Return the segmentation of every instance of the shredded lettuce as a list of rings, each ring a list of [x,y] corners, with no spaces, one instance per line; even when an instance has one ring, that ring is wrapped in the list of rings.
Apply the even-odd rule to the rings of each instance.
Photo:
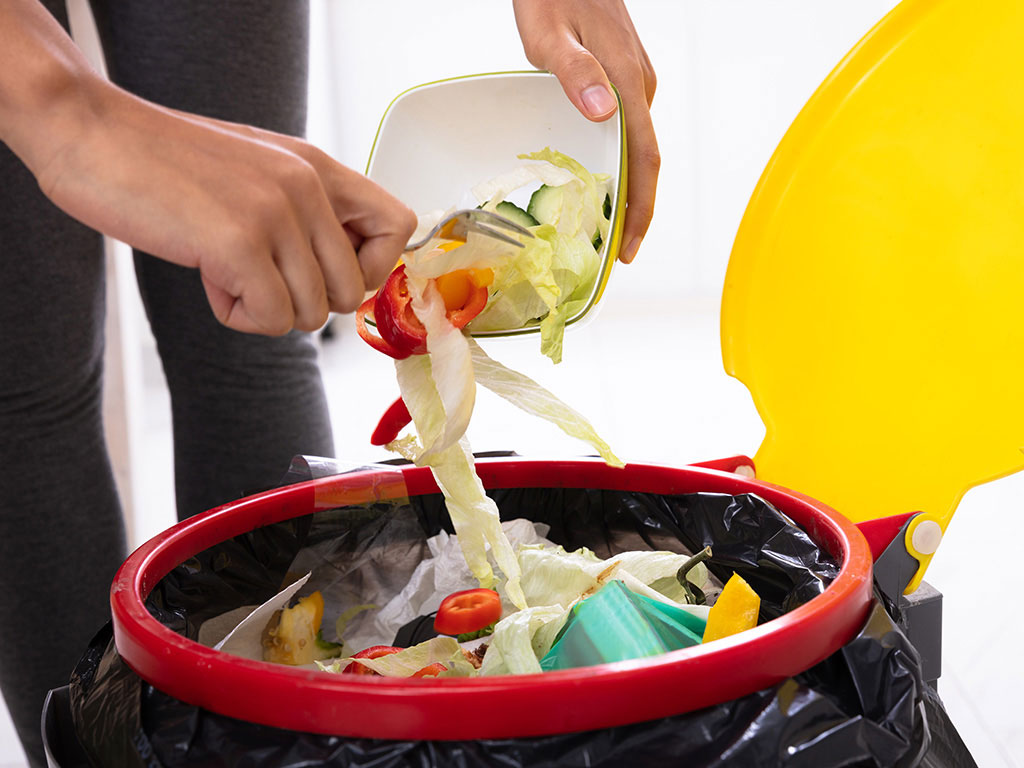
[[[549,650],[559,630],[567,617],[567,610],[559,605],[542,605],[521,610],[499,621],[483,659],[479,674],[483,676],[506,674],[529,674],[542,672],[539,661]]]
[[[530,228],[535,238],[523,240],[524,248],[496,270],[488,306],[469,326],[472,331],[494,331],[540,323],[542,353],[556,363],[561,362],[565,324],[584,307],[598,275],[601,260],[594,244],[596,238],[607,239],[609,223],[602,208],[609,178],[592,174],[573,158],[549,148],[518,157],[541,162],[523,167],[479,186],[474,190],[485,209],[493,210],[514,191],[538,180],[554,188],[558,203],[551,212],[551,219]]]
[[[487,496],[475,471],[473,456],[466,439],[460,435],[457,442],[439,451],[424,449],[413,440],[391,443],[391,447],[420,466],[429,466],[445,498],[447,508],[468,566],[483,587],[491,588],[495,584],[493,571],[487,557],[487,545],[506,578],[505,593],[517,607],[525,607],[526,603],[519,587],[519,564],[502,528],[496,504]],[[435,435],[443,430],[444,414],[443,398],[439,395],[437,383],[430,373],[434,354],[412,356],[396,363],[402,395],[419,435]]]
[[[664,585],[689,558],[685,555],[664,551],[630,551],[602,560],[589,550],[584,548],[569,552],[560,547],[529,545],[520,548],[519,560],[523,575],[521,584],[528,601],[533,605],[556,604],[566,607],[593,591],[611,579],[621,580],[634,592],[668,604],[673,604],[700,615],[706,610],[703,606],[691,606],[656,589],[653,585]],[[707,572],[702,564],[690,570],[687,578],[699,588],[707,583]],[[670,593],[677,594],[676,590],[669,588]]]
[[[574,159],[547,149],[521,158],[537,160],[474,188],[485,209],[492,210],[515,190],[537,182],[561,189],[553,222],[532,227],[534,238],[524,238],[523,249],[471,232],[464,246],[442,249],[438,239],[404,257],[412,311],[426,329],[427,353],[396,361],[397,380],[416,432],[388,446],[419,466],[430,467],[445,499],[466,563],[481,586],[493,587],[497,581],[487,552],[505,577],[504,594],[520,610],[529,605],[520,585],[521,565],[501,527],[497,507],[483,490],[465,434],[474,406],[477,381],[528,413],[549,420],[569,435],[589,443],[611,466],[623,465],[586,419],[530,379],[508,369],[489,358],[468,335],[452,326],[432,279],[457,269],[490,267],[495,274],[489,306],[476,320],[507,322],[505,327],[520,327],[533,320],[540,322],[543,353],[560,362],[565,323],[583,305],[597,275],[599,257],[592,243],[595,234],[606,235],[607,223],[603,211],[605,177],[593,176]]]
[[[571,172],[575,177],[577,183],[564,186],[566,190],[559,220],[558,231],[577,237],[583,237],[589,242],[598,231],[603,239],[607,237],[608,220],[603,216],[604,185],[580,163],[566,154],[547,148],[540,151],[519,155],[520,159],[543,161]]]
[[[403,259],[407,274],[423,278],[434,278],[452,271],[473,267],[480,268],[502,268],[521,251],[518,247],[495,238],[471,231],[467,236],[465,244],[459,247],[445,250],[438,247],[447,241],[440,238],[435,238],[416,251],[406,254]]]
[[[667,594],[673,590],[660,587],[675,581],[675,574],[688,556],[665,551],[627,551],[603,560],[586,547],[571,551],[549,544],[525,544],[520,547],[517,558],[522,574],[522,591],[531,606],[511,612],[495,624],[479,671],[468,661],[458,641],[451,636],[439,636],[402,651],[375,659],[357,659],[351,656],[317,664],[324,671],[341,673],[353,660],[384,676],[407,677],[432,663],[439,662],[447,668],[442,676],[453,677],[532,674],[542,672],[540,661],[549,651],[574,606],[614,579],[621,581],[631,591],[685,610],[706,621],[708,606],[690,605]],[[687,576],[698,587],[706,586],[708,574],[703,565],[696,565]]]
[[[504,173],[488,181],[475,186],[472,191],[478,202],[486,208],[488,205],[495,206],[515,191],[530,184],[539,183],[554,187],[558,187],[573,182],[577,177],[573,171],[545,160],[544,162],[520,166]]]
[[[541,672],[540,661],[550,649],[573,606],[595,592],[612,579],[620,580],[633,592],[678,607],[706,620],[708,607],[687,604],[665,593],[682,594],[682,590],[668,587],[680,566],[688,560],[687,556],[665,551],[630,551],[602,560],[586,547],[567,552],[562,546],[524,545],[519,550],[523,592],[532,607],[507,616],[496,624],[480,670],[481,675],[510,674],[528,674]],[[708,572],[700,565],[690,571],[688,578],[698,586],[704,587]],[[658,586],[669,588],[663,591]]]
[[[439,454],[459,441],[467,429],[475,402],[475,381],[467,338],[447,320],[443,300],[433,283],[420,277],[408,276],[407,281],[413,311],[425,327],[427,338],[429,380],[433,383],[432,391],[439,397],[444,418],[440,425],[432,417],[428,422],[432,431],[419,433],[424,444],[423,460]],[[416,354],[411,359],[426,357]]]
[[[609,465],[619,467],[625,466],[593,427],[583,416],[528,377],[506,367],[489,357],[474,340],[468,339],[473,368],[477,382],[527,413],[550,421],[571,436],[589,443]]]
[[[318,667],[325,672],[340,673],[352,662],[358,663],[383,676],[392,677],[410,677],[420,670],[434,663],[440,663],[448,666],[463,657],[462,650],[455,638],[448,636],[438,636],[422,643],[376,659],[347,657],[334,660],[328,664],[317,662]]]

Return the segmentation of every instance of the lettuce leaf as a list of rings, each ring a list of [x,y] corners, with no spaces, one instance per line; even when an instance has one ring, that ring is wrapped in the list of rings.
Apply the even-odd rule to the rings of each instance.
[[[443,417],[440,425],[435,412],[429,422],[431,432],[418,431],[425,447],[421,460],[441,452],[458,442],[466,432],[474,406],[476,387],[467,337],[447,319],[443,300],[433,281],[409,275],[407,281],[413,312],[426,329],[428,357],[419,354],[407,359],[422,358],[428,361],[428,378],[433,382],[433,391],[440,400]]]
[[[571,172],[576,180],[576,185],[567,185],[559,218],[558,231],[583,238],[590,242],[595,233],[600,233],[602,239],[606,239],[608,223],[603,214],[603,206],[605,191],[604,185],[580,163],[567,155],[547,147],[540,151],[518,155],[520,159],[543,161]]]
[[[593,175],[573,158],[548,148],[518,157],[542,162],[510,173],[476,188],[477,195],[490,194],[483,207],[492,210],[514,190],[543,177],[546,184],[558,189],[558,203],[552,216],[553,220],[531,228],[534,239],[524,239],[524,247],[497,269],[488,306],[469,326],[472,331],[497,331],[540,323],[542,353],[556,363],[561,362],[565,324],[584,307],[598,276],[601,261],[592,241],[596,234],[606,240],[609,223],[602,210],[608,177]],[[553,183],[559,171],[562,180]]]
[[[493,572],[486,558],[486,545],[490,546],[491,553],[506,578],[504,592],[517,608],[525,608],[527,603],[520,586],[521,573],[518,560],[501,526],[498,509],[493,500],[487,496],[475,469],[475,464],[468,440],[464,439],[440,455],[427,461],[445,498],[447,508],[469,566],[483,587],[494,587]],[[461,540],[464,532],[470,536],[469,546]]]
[[[673,599],[651,585],[673,581],[678,568],[688,560],[688,556],[665,551],[630,551],[602,560],[586,547],[567,552],[562,546],[527,545],[520,547],[518,556],[522,574],[522,588],[527,601],[532,607],[507,616],[496,624],[479,675],[540,673],[540,661],[549,650],[574,605],[596,591],[611,579],[620,580],[632,591],[688,611],[706,620],[709,607],[691,605]],[[701,564],[690,571],[689,578],[703,588],[707,580],[707,572]]]
[[[572,170],[545,161],[533,164],[519,166],[487,181],[473,187],[472,192],[478,202],[486,208],[504,200],[513,192],[525,186],[538,183],[556,187],[572,182],[576,175]]]
[[[605,559],[598,558],[590,550],[583,548],[569,552],[560,546],[531,545],[520,547],[519,560],[523,575],[521,584],[528,602],[533,605],[546,605],[557,604],[567,608],[611,579],[621,580],[631,591],[668,604],[676,605],[699,615],[704,615],[706,607],[687,605],[684,599],[678,600],[651,586],[665,584],[674,577],[680,566],[688,560],[688,556],[665,551],[630,551]],[[707,572],[702,564],[692,568],[687,578],[698,587],[706,586]]]
[[[583,416],[528,377],[506,367],[489,357],[473,339],[468,339],[473,368],[477,382],[529,414],[545,419],[556,425],[567,434],[590,444],[609,465],[619,467],[625,466],[593,427]]]
[[[567,617],[567,610],[559,605],[546,605],[527,608],[502,619],[496,626],[479,671],[481,676],[505,674],[529,674],[542,672],[539,661],[550,649],[556,635]]]
[[[516,321],[505,326],[522,327],[529,319],[541,322],[542,351],[557,362],[561,360],[564,324],[581,305],[597,277],[598,257],[590,240],[603,218],[603,182],[569,157],[548,149],[528,157],[542,161],[516,170],[478,187],[476,193],[489,195],[485,207],[494,208],[506,195],[525,184],[538,181],[564,188],[558,224],[539,225],[521,249],[471,232],[464,246],[448,249],[438,248],[439,240],[404,256],[412,310],[426,330],[427,353],[396,361],[396,373],[402,395],[417,432],[388,446],[418,465],[430,467],[445,499],[466,563],[481,586],[494,587],[496,580],[488,552],[505,577],[504,593],[520,610],[528,605],[520,586],[520,564],[500,525],[497,507],[485,492],[476,472],[471,450],[464,436],[474,408],[477,380],[528,413],[550,420],[568,434],[589,443],[611,466],[624,466],[585,418],[531,380],[491,360],[468,335],[452,326],[432,279],[457,269],[487,267],[495,270],[494,297],[483,314]]]
[[[499,269],[513,259],[521,251],[518,247],[495,238],[471,231],[467,235],[465,244],[449,250],[442,250],[439,246],[449,242],[437,237],[413,252],[405,254],[403,258],[408,275],[424,278],[434,278],[456,270],[470,268],[486,268]]]
[[[440,663],[448,666],[459,660],[464,659],[461,648],[455,638],[447,636],[438,636],[416,645],[391,654],[374,659],[348,657],[334,660],[329,664],[317,662],[318,667],[324,672],[341,673],[352,662],[358,663],[383,676],[390,677],[410,677],[420,670],[434,663]]]
[[[413,439],[393,442],[388,446],[420,466],[429,466],[442,493],[468,567],[483,587],[492,588],[495,582],[494,573],[487,556],[488,545],[498,566],[506,577],[505,594],[519,608],[527,606],[519,585],[520,571],[518,561],[501,526],[497,506],[486,494],[478,476],[468,440],[461,436],[457,442],[441,450],[426,450]],[[435,435],[442,431],[445,419],[443,403],[431,371],[432,355],[414,355],[396,363],[400,388],[418,434]]]

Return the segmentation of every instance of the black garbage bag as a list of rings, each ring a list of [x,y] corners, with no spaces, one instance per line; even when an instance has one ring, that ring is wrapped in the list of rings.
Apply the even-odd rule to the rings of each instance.
[[[860,634],[832,657],[780,685],[696,712],[601,730],[525,738],[464,741],[402,741],[339,737],[285,730],[236,720],[177,701],[138,678],[118,656],[108,628],[97,636],[73,674],[70,688],[72,713],[78,738],[95,767],[159,766],[173,767],[260,766],[291,768],[318,766],[396,767],[401,766],[620,766],[651,765],[720,766],[958,766],[974,764],[933,691],[921,682],[918,656],[878,601]],[[785,516],[757,496],[712,494],[665,495],[588,489],[532,488],[490,490],[504,520],[522,517],[551,526],[547,537],[571,550],[585,545],[601,557],[642,548],[696,551],[710,544],[715,552],[708,569],[722,582],[738,571],[762,597],[762,620],[773,618],[819,595],[837,574],[838,565]],[[408,562],[413,567],[426,553],[425,539],[451,527],[440,494],[326,511],[261,528],[209,548],[172,571],[154,589],[147,604],[152,614],[170,628],[195,639],[204,620],[240,606],[261,603],[281,589],[299,552],[328,552],[332,572],[356,593],[365,588],[400,590],[402,584],[369,584],[362,567],[369,561]]]

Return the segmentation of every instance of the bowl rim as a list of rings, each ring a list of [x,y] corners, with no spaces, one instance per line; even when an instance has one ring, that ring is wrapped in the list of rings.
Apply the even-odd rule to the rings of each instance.
[[[780,486],[713,469],[642,464],[612,469],[598,459],[546,460],[480,459],[477,469],[485,487],[592,487],[660,493],[715,492],[757,494],[779,508],[840,562],[840,573],[822,594],[789,612],[742,634],[654,657],[532,675],[463,679],[398,679],[338,675],[243,659],[211,649],[172,631],[149,613],[144,602],[153,588],[170,570],[209,546],[264,525],[344,504],[438,492],[429,468],[380,466],[276,489],[224,505],[173,526],[139,547],[122,565],[113,582],[110,597],[115,644],[121,657],[142,679],[183,702],[238,719],[291,730],[359,738],[453,740],[526,737],[612,727],[689,712],[755,692],[805,670],[840,649],[860,630],[872,602],[872,556],[867,542],[853,523],[821,502]]]

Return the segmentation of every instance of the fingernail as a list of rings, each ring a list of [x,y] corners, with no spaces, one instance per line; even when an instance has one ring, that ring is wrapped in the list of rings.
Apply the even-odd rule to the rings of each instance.
[[[640,246],[641,238],[635,237],[629,244],[624,251],[622,251],[619,258],[623,263],[628,264],[633,261]]]
[[[612,112],[616,106],[616,102],[614,97],[607,87],[603,85],[593,85],[583,90],[581,94],[581,99],[588,113],[592,117],[602,117]]]

